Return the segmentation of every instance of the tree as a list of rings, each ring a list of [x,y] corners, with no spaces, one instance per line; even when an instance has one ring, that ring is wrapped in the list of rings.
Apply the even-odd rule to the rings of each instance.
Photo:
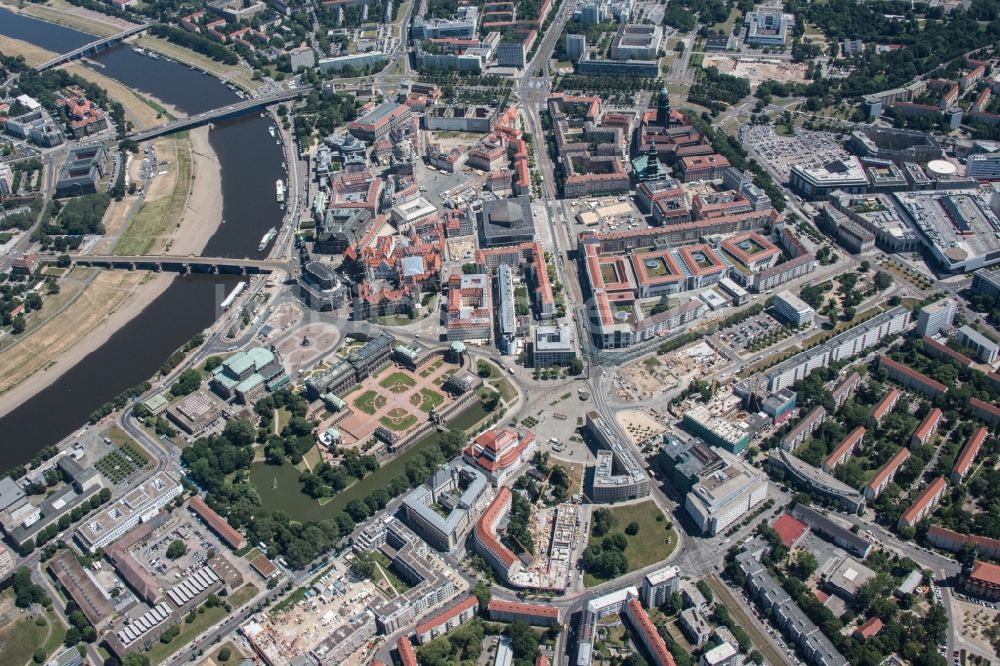
[[[483,407],[486,411],[491,412],[495,410],[499,403],[500,397],[500,392],[493,390],[487,389],[482,392],[481,397]]]
[[[256,436],[256,430],[249,419],[235,419],[227,422],[223,432],[223,437],[232,445],[244,447],[249,446],[254,443]]]
[[[648,662],[637,653],[633,652],[621,662],[621,666],[648,666]]]
[[[227,647],[223,647],[220,651],[217,656],[217,660],[223,662],[227,662],[231,657],[231,650]]]
[[[475,587],[472,590],[477,599],[481,613],[485,614],[492,597],[491,588],[487,585],[480,581],[476,583]]]
[[[713,603],[714,597],[713,591],[704,579],[697,581],[696,587],[701,593],[709,604]]]
[[[891,286],[893,281],[891,275],[883,271],[877,271],[874,277],[874,285],[878,291],[883,291]]]
[[[591,532],[593,536],[600,537],[605,535],[615,525],[616,521],[610,510],[601,508],[594,511],[592,515]]]
[[[795,563],[791,566],[791,573],[800,580],[805,581],[814,573],[818,566],[818,560],[812,552],[803,550],[797,554]]]
[[[170,393],[175,396],[183,396],[191,394],[198,389],[201,383],[201,375],[199,371],[194,369],[189,369],[182,372],[175,383],[170,387]]]
[[[149,658],[140,653],[133,652],[127,654],[123,662],[123,666],[149,666]]]
[[[166,557],[169,559],[177,559],[182,556],[187,552],[187,546],[181,539],[174,539],[169,545],[166,552]]]
[[[631,536],[635,536],[639,531],[640,527],[638,523],[633,521],[626,526],[625,530],[625,534]]]
[[[511,647],[515,660],[528,659],[534,660],[538,649],[538,635],[525,623],[521,621],[516,621],[507,627],[504,633],[511,640]]]

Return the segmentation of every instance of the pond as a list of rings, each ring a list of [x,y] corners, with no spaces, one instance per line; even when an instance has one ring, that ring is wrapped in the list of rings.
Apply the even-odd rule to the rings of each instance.
[[[406,464],[417,455],[438,442],[439,433],[434,432],[400,455],[386,463],[370,475],[346,489],[324,505],[302,492],[302,485],[299,481],[300,471],[288,462],[282,465],[270,465],[264,462],[257,462],[250,467],[249,480],[257,489],[264,509],[271,511],[283,511],[294,520],[303,522],[316,521],[332,518],[346,507],[347,503],[354,499],[364,499],[376,488],[387,487],[393,478],[404,473]],[[450,429],[465,430],[473,427],[488,415],[480,402],[476,402],[449,422]]]

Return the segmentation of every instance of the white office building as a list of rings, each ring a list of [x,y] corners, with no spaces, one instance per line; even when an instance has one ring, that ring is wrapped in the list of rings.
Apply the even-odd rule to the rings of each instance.
[[[723,449],[713,449],[723,460],[724,466],[720,469],[716,469],[703,476],[692,488],[686,497],[685,506],[688,513],[704,534],[715,535],[743,517],[766,499],[768,490],[767,477],[761,472],[736,456]]]
[[[807,326],[813,323],[815,314],[815,310],[794,294],[787,290],[783,290],[774,296],[774,307],[777,314],[786,321],[797,327]]]
[[[93,552],[110,544],[140,524],[156,515],[162,507],[182,493],[183,489],[180,483],[169,473],[164,471],[158,473],[111,504],[100,509],[96,514],[89,518],[77,529],[76,537],[85,550]]]
[[[918,335],[933,337],[939,334],[944,330],[951,328],[957,305],[953,299],[945,298],[923,307],[919,310],[916,329]]]
[[[680,572],[676,566],[669,566],[646,575],[643,582],[641,598],[645,605],[649,608],[662,605],[672,593],[677,592],[680,584]]]

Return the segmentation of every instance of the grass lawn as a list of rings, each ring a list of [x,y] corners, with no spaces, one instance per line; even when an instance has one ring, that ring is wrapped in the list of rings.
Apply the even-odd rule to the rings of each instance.
[[[377,394],[374,390],[368,390],[354,400],[354,405],[363,412],[370,415],[374,415],[377,410],[386,403],[386,397]]]
[[[422,388],[419,393],[411,396],[410,401],[413,405],[425,412],[429,412],[440,406],[444,402],[444,397],[438,392],[428,388]]]
[[[161,198],[144,202],[134,216],[114,249],[114,254],[132,256],[148,254],[158,243],[170,235],[182,217],[191,187],[192,161],[190,140],[186,138],[171,137],[176,157],[176,178],[173,190]]]
[[[387,414],[379,419],[380,423],[389,429],[396,432],[401,432],[407,430],[419,421],[416,416],[399,408],[395,408]]]
[[[567,463],[560,460],[553,460],[553,464],[558,464],[567,469],[570,479],[570,484],[567,491],[567,496],[572,497],[573,495],[581,492],[585,468],[584,464],[574,463]]]
[[[499,384],[499,389],[502,398],[505,403],[509,403],[517,397],[517,391],[513,384],[503,377]]]
[[[122,446],[128,444],[135,447],[135,441],[126,433],[117,426],[112,426],[103,432],[102,435],[110,439],[115,446]]]
[[[391,568],[391,560],[380,551],[373,551],[371,554],[372,559],[376,561],[384,572],[387,580],[400,595],[412,587],[399,577]],[[383,578],[377,567],[375,576],[379,578]]]
[[[229,596],[229,602],[234,609],[238,609],[252,599],[259,591],[257,587],[250,583],[248,583],[238,590]]]
[[[275,410],[275,416],[276,432],[280,434],[284,427],[289,423],[292,416],[291,412],[287,408],[283,407]]]
[[[322,462],[322,456],[319,449],[319,445],[315,445],[305,453],[298,467],[302,470],[312,470]]]
[[[481,360],[477,360],[477,373],[482,377],[484,373],[484,367],[489,373],[488,378],[495,378],[500,376],[500,370],[494,364]]]
[[[248,561],[251,561],[262,553],[258,547],[252,547],[249,551],[245,553],[242,557]]]
[[[624,533],[625,527],[633,521],[639,524],[639,532],[633,536],[626,535],[628,542],[625,552],[629,565],[629,571],[638,570],[662,560],[669,556],[677,545],[677,538],[673,529],[666,527],[671,523],[652,500],[609,508],[617,521],[609,533]],[[606,581],[586,573],[584,578],[586,586],[592,586]],[[587,545],[598,545],[603,541],[603,537],[591,536]],[[663,515],[662,521],[656,519]]]
[[[217,663],[234,664],[241,663],[243,660],[241,653],[233,641],[228,641],[217,649],[213,650],[210,654],[213,661]],[[221,661],[218,656],[222,650],[228,648],[230,652],[229,660],[225,662]]]
[[[404,393],[407,389],[416,385],[416,381],[408,375],[401,372],[394,372],[380,381],[379,385],[394,393]]]
[[[0,633],[0,664],[15,664],[19,666],[31,661],[35,650],[41,646],[48,650],[52,649],[51,642],[58,638],[57,646],[65,635],[65,631],[52,614],[45,613],[46,626],[39,626],[35,624],[35,620],[26,614],[22,616],[18,615],[18,620],[6,626]],[[50,625],[56,636],[46,640]]]
[[[158,642],[145,654],[153,666],[164,661],[176,651],[190,644],[196,637],[223,618],[228,614],[224,606],[221,605],[213,608],[199,607],[199,610],[204,609],[190,625],[182,619],[179,624],[181,631],[169,644]]]

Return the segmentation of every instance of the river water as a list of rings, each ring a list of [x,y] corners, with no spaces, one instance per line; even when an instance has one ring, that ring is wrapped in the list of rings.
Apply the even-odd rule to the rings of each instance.
[[[215,321],[219,302],[234,285],[236,278],[213,276],[176,276],[170,287],[137,316],[48,387],[0,418],[0,470],[28,461],[42,447],[56,443],[84,424],[90,413],[122,391],[152,376],[172,352]],[[221,164],[224,221],[203,251],[205,256],[260,257],[257,247],[264,233],[272,226],[280,227],[282,212],[274,201],[274,180],[284,178],[282,149],[267,131],[269,120],[256,114],[216,124],[208,136]],[[117,46],[92,57],[101,73],[192,115],[238,101],[237,95],[217,79],[172,61],[137,54],[127,46]],[[94,40],[95,36],[0,9],[0,34],[64,53]]]

